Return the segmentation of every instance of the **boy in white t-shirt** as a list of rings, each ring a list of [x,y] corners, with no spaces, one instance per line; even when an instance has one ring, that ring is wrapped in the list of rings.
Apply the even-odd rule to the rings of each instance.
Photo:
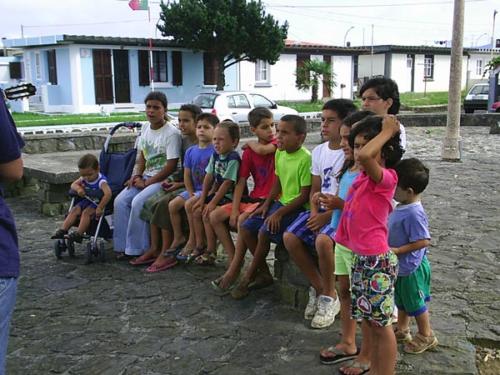
[[[309,301],[304,315],[307,320],[312,319],[311,326],[315,328],[325,328],[333,324],[335,317],[340,310],[340,304],[336,293],[333,273],[334,269],[334,245],[332,237],[333,231],[330,225],[332,211],[323,209],[319,203],[319,198],[326,194],[336,195],[338,188],[338,182],[336,177],[344,164],[344,153],[340,145],[340,129],[343,119],[357,109],[351,100],[343,99],[334,99],[325,103],[322,110],[322,135],[325,142],[316,147],[312,152],[312,185],[310,195],[310,210],[303,213],[289,226],[283,236],[284,244],[291,257],[308,279],[312,286],[309,292]],[[317,253],[319,270],[311,252],[314,247]]]

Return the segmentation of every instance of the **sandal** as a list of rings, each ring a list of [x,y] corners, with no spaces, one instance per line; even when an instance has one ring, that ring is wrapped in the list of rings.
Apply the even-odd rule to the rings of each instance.
[[[206,248],[201,248],[203,249],[198,248],[194,248],[196,249],[194,250],[187,256],[186,263],[190,263],[191,262],[197,258],[202,255],[206,252]]]
[[[370,369],[370,365],[359,362],[355,359],[350,362],[350,363],[343,367],[339,368],[339,373],[343,375],[348,375],[345,371],[346,369],[350,369],[361,370],[355,375],[361,375],[367,373]]]
[[[68,240],[81,244],[83,240],[83,235],[75,231],[73,232],[70,233],[70,234],[66,236]]]
[[[438,341],[433,332],[431,332],[431,336],[424,336],[419,333],[417,333],[413,339],[405,345],[403,349],[405,353],[412,354],[418,354],[422,353],[427,350],[434,348],[438,345]]]
[[[183,243],[178,245],[174,247],[167,249],[164,253],[165,256],[175,256],[180,253],[186,243],[186,242]]]
[[[129,261],[129,264],[133,266],[146,265],[153,263],[156,259],[158,257],[152,256],[154,257],[146,256],[146,254],[144,254],[140,256]]]
[[[334,346],[329,346],[331,347],[325,348],[320,350],[320,359],[321,363],[326,365],[337,364],[345,361],[354,359],[359,353],[359,347],[354,354],[350,354],[346,353],[342,350]]]
[[[238,300],[245,298],[249,293],[248,283],[242,283],[240,282],[230,293],[232,298]]]
[[[158,265],[154,263],[148,267],[146,268],[145,272],[148,273],[155,273],[163,271],[171,268],[177,265],[178,263],[176,259],[171,257],[166,262],[161,265]]]
[[[67,235],[68,231],[63,229],[59,229],[49,238],[54,239],[64,239],[65,235]]]
[[[211,265],[215,265],[216,258],[216,254],[215,254],[212,252],[204,252],[206,253],[202,254],[195,259],[195,263],[198,265],[207,266]]]
[[[230,285],[226,288],[222,288],[220,285],[221,280],[222,282],[223,276],[222,276],[213,281],[212,280],[211,285],[215,290],[219,296],[223,296],[229,294],[235,287],[235,283],[234,283]]]
[[[398,327],[394,327],[394,332],[397,342],[400,343],[402,342],[405,343],[412,341],[412,335],[411,337],[410,329],[408,328],[404,330],[400,330]]]

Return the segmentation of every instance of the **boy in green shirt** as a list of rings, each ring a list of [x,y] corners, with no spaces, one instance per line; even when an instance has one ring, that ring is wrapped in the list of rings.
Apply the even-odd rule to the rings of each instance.
[[[265,260],[270,248],[270,242],[281,243],[284,231],[295,220],[299,213],[306,209],[308,204],[311,185],[311,154],[306,148],[302,146],[306,136],[306,123],[302,117],[295,115],[285,115],[280,121],[277,132],[278,149],[275,155],[275,171],[276,179],[269,195],[263,204],[241,225],[239,234],[254,256],[252,262],[238,285],[231,293],[232,297],[236,299],[244,298],[249,292],[249,285],[253,280],[254,288],[262,287],[272,284],[273,280]]]

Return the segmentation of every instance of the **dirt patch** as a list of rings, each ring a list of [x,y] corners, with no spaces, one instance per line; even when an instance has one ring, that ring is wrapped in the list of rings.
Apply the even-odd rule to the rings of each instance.
[[[477,346],[476,349],[477,350],[476,359],[477,367],[480,375],[496,375],[500,374],[500,349],[494,349]]]

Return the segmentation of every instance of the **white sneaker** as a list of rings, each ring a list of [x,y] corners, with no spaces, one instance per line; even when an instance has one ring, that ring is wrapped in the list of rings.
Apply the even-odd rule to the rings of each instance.
[[[338,298],[334,299],[331,297],[323,295],[318,296],[317,310],[311,323],[311,328],[326,328],[333,324],[335,320],[335,316],[340,312],[340,302]]]
[[[307,320],[312,320],[315,315],[317,308],[317,303],[316,290],[312,287],[310,287],[309,292],[309,299],[304,312],[304,318]]]

